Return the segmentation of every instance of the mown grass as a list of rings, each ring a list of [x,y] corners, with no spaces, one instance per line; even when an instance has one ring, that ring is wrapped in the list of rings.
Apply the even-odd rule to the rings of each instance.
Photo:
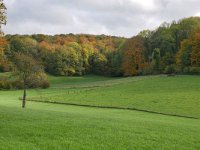
[[[200,76],[178,76],[174,77],[160,76],[150,76],[148,77],[121,78],[103,78],[100,82],[99,79],[95,81],[95,77],[89,77],[93,79],[81,78],[77,78],[67,79],[59,78],[60,87],[59,89],[57,85],[53,84],[51,89],[35,91],[29,95],[29,100],[44,101],[56,102],[78,104],[84,105],[99,106],[104,106],[126,108],[133,108],[163,113],[175,115],[180,115],[192,117],[200,118]],[[55,78],[51,78],[52,82],[54,82]],[[67,82],[67,80],[71,80],[71,82]],[[75,84],[77,82],[80,84]]]
[[[84,150],[113,149],[117,150],[138,149],[146,149],[150,150],[161,149],[173,149],[192,150],[200,148],[200,121],[195,119],[189,119],[152,114],[133,111],[106,109],[89,108],[50,104],[29,102],[27,109],[23,109],[19,108],[20,102],[10,101],[11,100],[5,101],[0,100],[0,149],[5,150],[39,150],[37,149],[46,150],[61,150],[65,149],[76,150],[82,149]]]
[[[92,108],[45,103],[40,103],[28,101],[26,109],[21,109],[21,102],[19,99],[23,92],[19,90],[13,91],[0,91],[0,150],[55,150],[61,150],[65,149],[76,150],[83,149],[81,150],[116,149],[114,150],[142,149],[155,150],[166,149],[196,150],[200,149],[200,119],[193,119],[162,115],[129,110],[109,109]],[[52,84],[50,89],[34,89],[28,90],[28,98],[40,101],[53,101],[102,106],[130,107],[174,114],[193,116],[199,118],[199,116],[200,76],[180,76],[174,77],[156,76],[144,77],[122,78],[112,78],[92,76],[87,77],[74,77],[70,78],[62,77],[49,77]]]
[[[68,87],[76,85],[74,86],[80,86],[84,84],[85,85],[95,83],[99,81],[101,82],[104,81],[111,80],[115,80],[115,78],[107,77],[100,76],[90,75],[86,75],[88,76],[72,77],[61,77],[49,76],[49,79],[51,83],[52,87],[56,88],[61,87]]]

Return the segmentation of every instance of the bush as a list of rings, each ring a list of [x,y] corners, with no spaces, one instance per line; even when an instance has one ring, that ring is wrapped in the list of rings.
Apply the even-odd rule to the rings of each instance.
[[[193,75],[200,75],[200,67],[190,67],[189,69],[189,73]]]
[[[29,80],[27,82],[27,88],[49,88],[50,86],[50,85],[47,75],[43,73],[39,73],[41,74],[34,75],[29,77]],[[18,89],[23,89],[23,81],[19,79],[10,79],[7,77],[2,77],[4,78],[0,78],[0,90],[1,90],[5,89],[3,90]]]
[[[147,65],[149,66],[144,67],[144,69],[143,69],[141,74],[144,75],[152,75],[153,73],[153,66],[151,65]]]
[[[12,66],[10,62],[7,60],[0,60],[0,72],[8,72],[12,70]]]
[[[16,81],[12,81],[12,88],[17,89],[23,89],[23,82],[19,80],[14,80]]]
[[[4,89],[4,82],[6,81],[0,80],[0,89]]]
[[[49,81],[44,81],[41,87],[41,88],[45,89],[50,87],[50,85]]]
[[[200,75],[200,67],[185,67],[183,70],[184,75],[185,74],[196,75]]]
[[[30,76],[27,82],[28,89],[29,88],[49,88],[50,86],[50,85],[47,75],[44,73],[37,73],[39,74],[35,74],[31,76]]]
[[[183,67],[183,72],[184,74],[188,74],[190,72],[190,68],[189,67],[185,67],[184,69]]]
[[[12,83],[10,81],[6,80],[0,80],[0,89],[6,89],[7,90],[12,89]]]
[[[177,70],[175,65],[170,65],[166,67],[164,71],[165,74],[173,74],[177,73]]]

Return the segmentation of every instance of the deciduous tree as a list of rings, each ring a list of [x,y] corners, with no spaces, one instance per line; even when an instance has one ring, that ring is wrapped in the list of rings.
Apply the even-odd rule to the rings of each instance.
[[[23,80],[23,86],[24,92],[22,100],[22,108],[25,108],[26,102],[26,94],[27,86],[27,82],[30,78],[33,75],[43,72],[43,70],[42,65],[37,62],[39,61],[37,61],[32,57],[28,55],[26,55],[22,53],[15,53],[13,57],[13,60],[12,60],[16,70],[17,75]]]
[[[2,30],[2,25],[5,25],[6,23],[6,7],[3,0],[0,0],[0,36],[3,36],[4,34]]]

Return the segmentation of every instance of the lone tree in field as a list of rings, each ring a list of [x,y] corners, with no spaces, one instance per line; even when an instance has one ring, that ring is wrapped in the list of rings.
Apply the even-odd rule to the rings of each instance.
[[[6,7],[3,1],[4,0],[0,0],[0,36],[2,37],[4,34],[2,30],[2,25],[5,25],[6,23]]]
[[[41,64],[37,62],[38,61],[31,56],[21,53],[15,53],[13,57],[13,61],[15,69],[17,74],[23,82],[23,88],[24,92],[22,100],[22,108],[25,108],[26,102],[26,95],[27,85],[27,81],[30,80],[31,76],[36,75],[39,73],[40,73],[44,72],[43,68]]]

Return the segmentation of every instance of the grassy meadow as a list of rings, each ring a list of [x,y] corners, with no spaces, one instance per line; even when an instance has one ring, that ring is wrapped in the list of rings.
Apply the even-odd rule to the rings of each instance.
[[[175,115],[180,115],[192,117],[200,118],[200,108],[199,110],[200,102],[199,98],[200,96],[200,76],[179,76],[173,77],[161,76],[157,76],[125,78],[111,78],[91,76],[84,77],[76,77],[72,78],[58,77],[49,77],[52,83],[52,87],[47,90],[40,90],[31,92],[28,100],[45,101],[67,103],[76,104],[96,106],[105,106],[125,108],[133,108],[163,113]]]
[[[90,75],[83,77],[56,77],[50,76],[51,88],[47,89],[32,89],[28,90],[28,100],[40,101],[40,103],[31,101],[27,101],[27,109],[22,109],[20,98],[23,92],[19,90],[7,91],[0,91],[0,150],[23,150],[32,149],[30,150],[56,149],[61,150],[66,149],[75,150],[79,149],[83,150],[112,149],[120,150],[145,149],[159,149],[196,150],[200,149],[200,76],[177,76],[173,77],[161,76],[130,77],[124,78],[118,78],[102,77]],[[165,113],[166,115],[130,110],[102,108],[83,107],[50,103],[45,103],[44,101],[72,104],[96,106],[103,106],[123,108],[133,108],[161,113]],[[171,116],[176,115],[198,118],[195,119],[183,117]]]

